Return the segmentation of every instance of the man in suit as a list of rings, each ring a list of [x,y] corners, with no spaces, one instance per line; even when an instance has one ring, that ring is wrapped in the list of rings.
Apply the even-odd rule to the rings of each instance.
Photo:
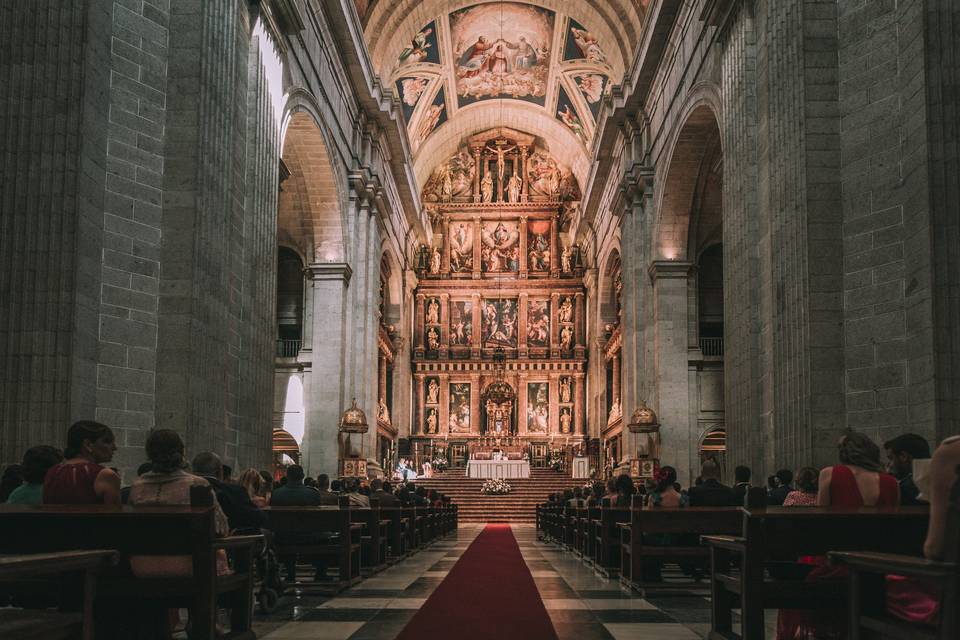
[[[320,474],[317,478],[317,491],[321,498],[320,505],[329,505],[334,506],[338,505],[338,494],[337,494],[330,490],[330,481],[327,474]]]
[[[792,471],[788,469],[780,469],[775,475],[778,482],[778,486],[770,491],[768,497],[768,505],[773,506],[782,506],[787,496],[793,489],[792,485],[793,477]]]
[[[750,468],[742,465],[735,468],[735,484],[733,488],[736,500],[736,506],[743,505],[747,494],[750,488],[751,472]]]
[[[360,493],[360,480],[357,478],[350,478],[345,481],[347,484],[347,494],[350,506],[360,508],[370,508],[370,502],[369,497]]]
[[[737,506],[737,500],[733,489],[720,483],[720,470],[718,464],[711,459],[707,459],[702,465],[701,472],[702,483],[690,488],[688,492],[690,506],[710,506],[714,507],[731,506]]]
[[[924,500],[918,498],[920,492],[913,479],[913,459],[930,459],[930,448],[928,443],[923,437],[916,434],[906,433],[884,443],[884,447],[888,458],[888,471],[897,478],[900,489],[901,505],[913,506],[927,504]]]
[[[337,504],[335,495],[332,503],[328,502],[324,503],[320,492],[304,485],[305,472],[300,465],[290,465],[286,470],[287,481],[285,485],[276,489],[271,496],[271,506],[317,506],[323,504]]]
[[[206,479],[213,488],[221,508],[228,519],[230,529],[236,533],[260,533],[260,529],[266,524],[266,514],[253,504],[245,488],[237,484],[223,482],[223,465],[218,455],[212,452],[201,452],[192,461],[193,473]]]
[[[392,508],[401,506],[400,500],[390,492],[385,489],[386,483],[379,479],[375,479],[371,481],[371,501],[377,501],[381,507],[385,507]]]

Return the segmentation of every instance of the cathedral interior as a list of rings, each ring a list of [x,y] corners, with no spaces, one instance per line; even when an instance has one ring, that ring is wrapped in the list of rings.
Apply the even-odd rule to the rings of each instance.
[[[189,453],[212,451],[233,469],[264,468],[280,479],[288,465],[301,464],[307,476],[393,478],[400,465],[423,474],[424,463],[461,471],[473,460],[526,460],[534,474],[585,459],[586,476],[654,481],[667,464],[687,488],[710,459],[730,485],[737,465],[751,467],[759,481],[778,470],[834,464],[838,438],[851,429],[881,443],[907,431],[934,443],[960,433],[960,37],[960,5],[946,0],[866,2],[859,0],[12,0],[0,8],[0,463],[17,464],[29,446],[61,443],[71,422],[94,419],[113,429],[118,475],[132,481],[153,430],[177,430]]]

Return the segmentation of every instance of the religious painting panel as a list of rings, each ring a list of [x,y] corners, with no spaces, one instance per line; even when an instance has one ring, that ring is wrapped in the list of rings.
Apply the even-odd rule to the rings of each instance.
[[[549,384],[545,382],[530,382],[527,386],[527,431],[533,433],[547,433],[549,422]]]
[[[527,225],[528,240],[527,245],[528,256],[527,265],[528,270],[532,272],[548,272],[551,267],[551,244],[550,240],[551,226],[551,220],[528,220]]]
[[[517,348],[517,337],[518,307],[516,299],[484,299],[483,304],[482,329],[482,344],[484,348],[493,348],[497,347],[512,348]]]
[[[460,107],[482,100],[497,98],[512,98],[531,102],[543,106],[545,102],[555,15],[553,11],[527,4],[502,2],[470,6],[454,12],[449,16],[456,90]]]
[[[515,221],[490,221],[483,223],[481,230],[481,254],[483,271],[488,273],[507,272],[517,272],[519,268],[519,258],[520,254],[519,241],[519,223]]]
[[[450,269],[451,273],[473,272],[473,263],[474,241],[473,224],[467,221],[450,221],[450,234],[448,239],[450,250]]]
[[[558,97],[556,116],[578,139],[584,145],[588,145],[588,136],[582,120],[578,114],[572,101],[564,88],[561,86]]]
[[[570,18],[566,35],[563,60],[570,60],[585,59],[600,64],[606,64],[606,55],[600,42],[596,36],[590,32],[581,24]]]
[[[550,304],[549,300],[529,300],[527,311],[527,343],[528,347],[536,347],[545,348],[549,347],[550,337]]]
[[[432,21],[426,25],[414,36],[412,40],[401,52],[397,60],[399,68],[420,63],[440,64],[440,55],[437,38],[437,30],[435,22]]]
[[[412,144],[415,152],[423,142],[434,130],[448,120],[446,104],[445,92],[442,86],[441,86],[430,106],[426,108],[425,112],[420,116],[415,131],[411,132]]]
[[[471,383],[451,383],[449,391],[449,429],[450,433],[467,433],[470,431],[471,419]]]
[[[472,331],[473,327],[472,318],[472,303],[469,301],[453,301],[450,307],[450,317],[449,338],[451,346],[472,346]]]
[[[588,73],[578,74],[574,76],[574,81],[587,103],[595,121],[599,114],[601,99],[606,88],[607,76],[599,73],[588,72]]]
[[[397,80],[396,85],[397,91],[401,99],[401,104],[406,122],[410,123],[414,112],[421,98],[426,91],[431,80],[431,76],[425,75],[414,75],[416,76],[404,77]]]

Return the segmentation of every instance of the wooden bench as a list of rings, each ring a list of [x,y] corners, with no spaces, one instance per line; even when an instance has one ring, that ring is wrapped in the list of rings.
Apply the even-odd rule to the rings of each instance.
[[[110,609],[119,611],[144,603],[170,608],[190,607],[193,638],[216,639],[217,606],[231,609],[231,638],[256,638],[252,631],[253,579],[252,568],[254,547],[262,543],[263,537],[258,535],[218,538],[215,533],[214,512],[211,507],[143,507],[88,505],[67,506],[53,505],[29,506],[3,504],[0,509],[0,554],[44,553],[77,550],[117,549],[122,559],[120,565],[101,574],[97,581],[97,602],[110,601]],[[192,560],[192,575],[180,577],[137,577],[131,573],[127,560],[131,555],[170,556],[189,556]],[[217,553],[222,549],[230,551],[232,556],[232,572],[226,575],[217,574]]]
[[[854,640],[879,637],[908,640],[920,639],[933,640],[954,640],[960,637],[960,564],[960,478],[952,488],[944,538],[944,561],[933,561],[917,556],[856,552],[833,552],[829,554],[832,561],[845,563],[851,569],[848,584],[848,607],[850,638]],[[922,581],[935,585],[941,590],[941,606],[937,627],[909,623],[886,613],[884,591],[885,577],[888,573]]]
[[[338,568],[338,580],[331,585],[335,591],[348,587],[359,581],[361,573],[361,539],[363,523],[352,522],[350,510],[331,506],[309,507],[305,506],[287,507],[264,507],[267,518],[267,528],[274,532],[277,553],[280,558],[294,556],[305,559],[319,558],[332,560]]]
[[[111,550],[96,550],[91,551],[70,551],[51,553],[0,556],[0,582],[6,583],[51,576],[66,577],[65,582],[59,582],[61,590],[74,589],[80,592],[69,594],[60,603],[60,611],[22,609],[0,609],[0,638],[28,638],[32,640],[54,640],[78,638],[85,640],[94,640],[93,605],[96,593],[96,575],[102,567],[116,563],[117,553]],[[77,600],[79,594],[79,612],[70,611],[69,600]]]
[[[620,538],[618,524],[629,522],[631,517],[629,508],[612,507],[610,499],[604,499],[597,518],[591,521],[593,542],[594,546],[592,559],[595,569],[607,578],[617,578],[620,568]]]
[[[352,522],[359,523],[363,526],[361,534],[361,570],[366,576],[380,571],[387,566],[387,543],[389,520],[382,519],[378,507],[365,508],[351,507],[349,510]]]
[[[742,536],[703,536],[710,546],[711,568],[711,631],[708,638],[764,638],[764,609],[796,609],[841,608],[844,602],[845,580],[805,581],[802,575],[790,576],[781,570],[786,566],[803,570],[803,565],[793,564],[801,556],[824,556],[829,550],[861,550],[887,552],[897,550],[921,551],[926,532],[928,512],[926,507],[881,508],[869,507],[853,509],[830,507],[774,507],[765,509],[744,509]],[[742,636],[732,631],[732,612],[733,608],[741,608]],[[730,571],[731,566],[739,567],[739,571]]]
[[[409,518],[404,517],[401,506],[387,507],[377,505],[380,510],[381,518],[387,522],[387,561],[392,563],[406,556],[408,552],[408,534]]]

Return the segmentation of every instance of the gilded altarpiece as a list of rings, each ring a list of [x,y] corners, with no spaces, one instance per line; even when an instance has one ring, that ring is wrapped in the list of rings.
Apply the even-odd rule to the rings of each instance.
[[[585,382],[586,362],[585,291],[581,266],[570,259],[576,249],[567,245],[562,228],[575,189],[571,176],[530,138],[499,130],[473,139],[448,162],[440,166],[425,187],[424,202],[434,226],[433,246],[420,250],[432,259],[421,261],[414,297],[417,306],[413,358],[417,404],[412,437],[415,447],[464,445],[468,451],[478,451],[495,439],[508,439],[510,448],[524,447],[532,443],[560,445],[585,440]],[[509,384],[514,399],[502,404],[492,404],[486,391],[497,381]],[[516,187],[481,191],[488,175]],[[494,364],[497,354],[505,356],[502,365]]]

